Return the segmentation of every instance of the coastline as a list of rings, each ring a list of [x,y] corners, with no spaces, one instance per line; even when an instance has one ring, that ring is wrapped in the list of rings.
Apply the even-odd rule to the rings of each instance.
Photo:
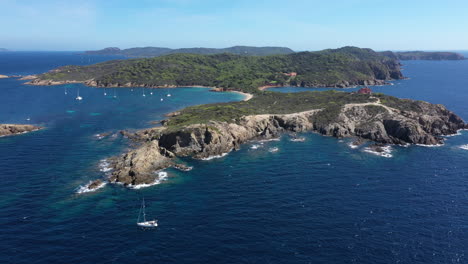
[[[226,91],[229,92],[236,93],[244,96],[244,99],[241,101],[248,101],[254,97],[254,95],[253,94],[237,91]]]

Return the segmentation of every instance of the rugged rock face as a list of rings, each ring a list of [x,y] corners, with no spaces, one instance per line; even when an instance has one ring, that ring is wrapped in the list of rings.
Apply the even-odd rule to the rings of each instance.
[[[207,124],[198,124],[175,130],[169,127],[162,127],[145,130],[129,135],[133,139],[142,143],[140,147],[112,160],[112,165],[114,169],[111,180],[128,184],[149,183],[155,180],[155,171],[175,165],[172,158],[189,156],[200,159],[223,154],[240,148],[241,144],[253,139],[267,139],[276,137],[285,132],[301,132],[310,131],[336,137],[356,137],[371,140],[378,143],[391,144],[420,144],[429,145],[440,144],[444,140],[439,136],[457,133],[457,129],[462,129],[467,127],[461,119],[441,105],[435,105],[423,102],[416,102],[423,112],[404,111],[386,106],[378,101],[374,103],[348,104],[341,108],[335,117],[330,118],[326,110],[320,109],[293,114],[277,115],[259,115],[245,116],[235,122],[230,123],[213,121]]]
[[[114,167],[114,171],[110,178],[110,182],[118,182],[126,184],[135,185],[145,183],[150,183],[154,181],[156,176],[154,172],[155,170],[168,167],[172,165],[171,158],[174,158],[173,154],[160,147],[157,140],[155,140],[142,145],[141,147],[131,151],[120,157],[118,159],[110,160]]]
[[[32,125],[28,125],[8,124],[0,124],[0,137],[13,135],[26,133],[28,132],[35,131],[41,129],[41,127],[36,126]]]

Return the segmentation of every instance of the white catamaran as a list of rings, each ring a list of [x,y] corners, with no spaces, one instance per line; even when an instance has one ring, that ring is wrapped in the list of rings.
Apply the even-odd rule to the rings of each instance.
[[[154,228],[158,226],[157,220],[153,220],[149,221],[146,220],[145,203],[144,199],[143,197],[142,203],[138,217],[137,224],[139,227],[148,228]],[[143,220],[144,221],[140,222],[140,216],[143,215]]]

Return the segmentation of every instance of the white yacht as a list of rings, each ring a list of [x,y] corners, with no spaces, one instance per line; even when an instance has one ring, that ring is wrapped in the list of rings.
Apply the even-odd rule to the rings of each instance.
[[[158,224],[157,220],[152,220],[148,221],[146,220],[145,203],[144,199],[143,197],[142,203],[138,217],[137,224],[137,226],[144,228],[155,228],[159,225]],[[141,214],[143,217],[143,221],[140,222],[140,218]]]

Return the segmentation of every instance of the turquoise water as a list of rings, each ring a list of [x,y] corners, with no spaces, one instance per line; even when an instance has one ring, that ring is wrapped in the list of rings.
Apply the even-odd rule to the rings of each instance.
[[[167,170],[169,178],[161,184],[136,191],[110,184],[94,193],[76,194],[76,188],[103,175],[98,166],[102,159],[120,153],[130,146],[117,132],[122,129],[138,129],[152,126],[151,121],[162,119],[164,114],[186,106],[203,103],[240,100],[238,94],[212,93],[200,88],[163,89],[151,90],[133,89],[99,89],[76,85],[46,87],[26,86],[16,79],[2,79],[0,83],[0,122],[43,124],[45,130],[19,136],[0,138],[0,227],[0,263],[130,263],[141,262],[166,263],[466,263],[468,236],[467,168],[468,151],[459,147],[468,143],[468,132],[448,139],[445,146],[432,148],[415,146],[406,148],[393,147],[391,158],[377,156],[360,149],[349,149],[348,141],[312,134],[304,134],[305,142],[290,142],[287,136],[278,141],[250,143],[222,158],[205,161],[186,160],[194,169],[189,172]],[[452,62],[405,62],[405,74],[412,79],[373,89],[397,96],[443,103],[467,121],[468,61]],[[143,231],[134,226],[142,196],[146,199],[148,216],[159,218],[160,228],[152,231]],[[48,55],[66,65],[80,59],[77,54],[43,54],[36,72],[47,71]],[[16,57],[10,54],[9,65],[0,64],[0,74],[21,73],[24,66],[13,67]],[[74,101],[79,88],[84,101]],[[110,132],[109,136],[98,140],[96,134]],[[25,72],[35,73],[33,62]],[[107,58],[93,57],[94,62]],[[0,61],[8,60],[1,54]],[[299,88],[286,88],[294,92]],[[58,66],[51,62],[49,68]]]

